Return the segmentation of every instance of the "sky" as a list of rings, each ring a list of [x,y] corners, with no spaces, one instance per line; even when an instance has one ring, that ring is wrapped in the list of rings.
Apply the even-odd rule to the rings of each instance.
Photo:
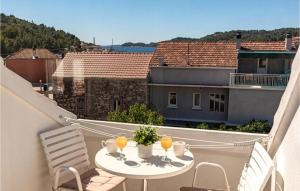
[[[92,42],[94,36],[96,40],[96,44],[105,45],[110,45],[113,38],[115,44],[121,44],[125,42],[156,42],[171,39],[177,37],[188,37],[199,38],[208,34],[232,30],[265,29],[267,30],[284,27],[299,27],[299,0],[1,0],[1,12],[14,15],[18,17],[38,24],[42,23],[65,31],[74,34],[82,40],[88,42]]]

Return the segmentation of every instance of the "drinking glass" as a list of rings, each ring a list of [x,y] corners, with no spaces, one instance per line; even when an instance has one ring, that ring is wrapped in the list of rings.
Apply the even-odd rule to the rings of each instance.
[[[172,145],[172,138],[170,137],[171,136],[163,135],[160,141],[161,145],[164,149],[165,151],[165,155],[162,159],[162,161],[169,162],[170,160],[167,156],[167,151]]]
[[[124,160],[125,158],[125,154],[123,154],[123,150],[126,146],[128,141],[126,137],[125,138],[125,134],[120,134],[116,139],[116,143],[121,152],[120,155],[119,161],[120,160]]]

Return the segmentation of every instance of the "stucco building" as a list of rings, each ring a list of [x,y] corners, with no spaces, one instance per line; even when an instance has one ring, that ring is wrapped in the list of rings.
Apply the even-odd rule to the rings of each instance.
[[[149,86],[150,104],[161,112],[166,120],[175,121],[210,122],[223,122],[231,124],[243,124],[253,119],[273,121],[273,117],[288,81],[292,61],[294,57],[299,44],[297,39],[293,39],[288,34],[285,42],[241,42],[241,35],[238,33],[236,42],[218,42],[214,43],[200,42],[163,42],[158,45],[150,64],[150,79]]]
[[[83,52],[81,53],[67,53],[59,66],[53,76],[54,82],[54,100],[62,107],[74,113],[81,118],[96,119],[106,119],[107,113],[118,109],[123,110],[136,103],[148,103],[148,89],[147,85],[149,64],[152,54],[138,53],[111,53],[89,52]]]
[[[36,84],[38,85],[42,80],[42,83],[52,83],[52,74],[55,72],[56,68],[56,64],[57,56],[51,52],[47,49],[33,49],[25,48],[27,49],[22,49],[12,55],[8,56],[5,60],[5,64],[8,68],[16,73],[34,85]]]

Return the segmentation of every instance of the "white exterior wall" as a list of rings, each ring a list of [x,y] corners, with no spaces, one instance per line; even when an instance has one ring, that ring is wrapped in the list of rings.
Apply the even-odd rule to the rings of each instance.
[[[292,69],[289,83],[284,94],[283,95],[278,109],[274,117],[274,124],[272,128],[271,134],[273,138],[269,145],[269,152],[271,156],[274,156],[274,160],[277,166],[276,169],[276,190],[299,190],[300,186],[300,140],[299,142],[300,134],[300,67],[300,52],[298,51],[292,65]]]
[[[60,127],[62,122],[58,115],[60,114],[75,117],[74,115],[56,106],[56,103],[33,90],[31,84],[5,67],[1,61],[1,84],[0,88],[1,96],[1,177],[1,190],[6,191],[50,191],[51,189],[48,168],[44,153],[39,138],[39,133],[47,129]]]
[[[286,190],[291,191],[295,190],[299,190],[300,186],[300,164],[299,166],[300,158],[300,146],[299,142],[300,134],[300,107],[299,105],[297,112],[294,117],[284,138],[275,156],[275,160],[277,168],[276,177],[276,191]]]

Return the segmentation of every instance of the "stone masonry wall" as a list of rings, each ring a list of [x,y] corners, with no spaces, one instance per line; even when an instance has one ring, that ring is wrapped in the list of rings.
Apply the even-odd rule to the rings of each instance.
[[[85,86],[84,79],[63,78],[55,78],[54,76],[53,81],[53,97],[59,106],[75,114],[80,118],[84,118],[85,116],[85,109],[83,108],[79,108],[77,104],[79,100],[84,99],[85,99]]]
[[[58,105],[76,114],[80,118],[93,119],[97,120],[102,119],[106,119],[108,112],[113,111],[114,107],[114,102],[116,99],[120,101],[120,106],[121,110],[126,110],[131,105],[138,103],[147,103],[147,98],[148,94],[147,89],[147,79],[115,79],[93,78],[78,79],[68,78],[54,78],[54,98]]]

